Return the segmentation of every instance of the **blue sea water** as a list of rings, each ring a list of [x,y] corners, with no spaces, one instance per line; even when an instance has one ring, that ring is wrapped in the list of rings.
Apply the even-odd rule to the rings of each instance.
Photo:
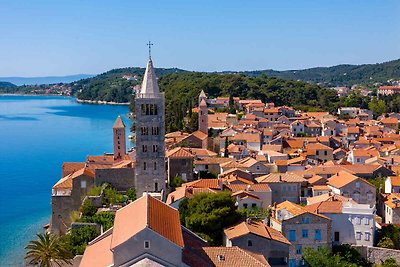
[[[131,123],[127,116],[128,110],[127,106],[95,105],[77,103],[74,98],[68,97],[46,96],[0,96],[0,241],[0,266],[24,266],[24,248],[29,240],[35,239],[35,234],[44,230],[42,226],[49,222],[50,214],[51,189],[55,182],[59,180],[61,175],[61,166],[64,161],[84,161],[87,155],[100,155],[106,152],[112,152],[112,126],[117,116],[121,115],[127,127],[127,135]]]

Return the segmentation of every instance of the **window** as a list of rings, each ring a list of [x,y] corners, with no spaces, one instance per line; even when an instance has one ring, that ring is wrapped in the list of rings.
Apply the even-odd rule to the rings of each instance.
[[[370,233],[369,232],[365,232],[365,241],[370,241]]]
[[[118,141],[118,144],[120,144],[120,141]]]
[[[296,254],[302,254],[302,245],[296,245]]]
[[[152,127],[152,135],[159,135],[159,127]]]
[[[296,241],[296,230],[290,230],[289,233],[289,241]]]
[[[334,232],[334,240],[335,242],[339,242],[340,240],[340,232]]]
[[[158,184],[159,183],[155,182],[154,187],[156,192],[158,192]]]
[[[356,240],[361,240],[361,232],[356,232]]]
[[[248,204],[246,203],[244,203],[243,206],[246,210],[248,206]]]
[[[308,238],[308,230],[307,229],[303,229],[302,232],[302,238]]]
[[[149,240],[145,240],[144,243],[144,249],[149,249],[150,247],[150,241]]]
[[[157,115],[158,113],[158,108],[156,104],[142,104],[141,107],[141,115]]]
[[[153,150],[154,154],[156,152],[158,152],[158,145],[153,145],[152,148],[153,146]]]
[[[120,146],[118,146],[118,149],[120,149]]]
[[[302,219],[302,223],[305,224],[309,224],[310,222],[310,218],[306,217],[303,217]]]
[[[252,245],[252,240],[248,240],[247,244],[249,246],[247,247],[252,247],[253,243]]]
[[[315,240],[321,240],[322,239],[321,236],[321,230],[320,229],[316,229],[315,232]]]
[[[356,188],[360,188],[360,182],[356,182]]]
[[[367,217],[365,217],[364,220],[365,225],[369,225],[369,218]]]
[[[328,151],[324,151],[324,155],[327,156],[328,155]]]
[[[157,164],[158,163],[154,162],[154,170],[157,170]]]
[[[142,152],[147,152],[147,145],[142,145]]]
[[[146,127],[141,127],[141,135],[148,135],[148,128]]]
[[[318,157],[319,153],[319,150],[316,150],[316,154]]]
[[[86,188],[87,185],[85,180],[82,180],[81,183],[81,188]]]
[[[257,206],[256,203],[252,203],[252,208],[255,208]]]
[[[357,217],[355,218],[356,224],[360,225],[361,223],[361,217]]]
[[[143,162],[143,170],[146,170],[147,166],[146,162]]]

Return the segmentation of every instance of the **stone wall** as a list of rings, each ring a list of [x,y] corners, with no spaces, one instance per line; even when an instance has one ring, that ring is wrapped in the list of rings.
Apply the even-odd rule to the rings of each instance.
[[[400,264],[400,250],[389,249],[376,247],[357,246],[353,246],[360,251],[362,257],[375,264],[379,264],[383,263],[386,259],[390,258],[394,258],[398,264],[399,262]]]
[[[131,168],[120,168],[116,169],[97,169],[95,173],[95,182],[96,186],[99,186],[105,182],[109,183],[119,191],[126,191],[130,188],[135,186],[135,169]]]

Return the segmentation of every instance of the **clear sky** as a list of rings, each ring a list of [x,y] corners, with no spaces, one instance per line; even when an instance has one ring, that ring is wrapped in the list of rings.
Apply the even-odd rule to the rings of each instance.
[[[357,64],[382,62],[400,58],[400,0],[278,0],[274,1],[260,0],[223,1],[211,0],[194,1],[154,0],[106,0],[25,0],[0,0],[0,76],[33,76],[64,75],[81,73],[94,74],[120,67],[133,66],[145,66],[147,55],[146,41],[153,41],[153,59],[156,67],[176,67],[189,70],[209,71],[271,69],[282,70],[334,65],[344,63]]]

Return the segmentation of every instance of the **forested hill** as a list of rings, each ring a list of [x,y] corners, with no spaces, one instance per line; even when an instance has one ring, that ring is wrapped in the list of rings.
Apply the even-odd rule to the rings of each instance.
[[[114,69],[96,76],[92,78],[84,79],[74,83],[71,87],[73,93],[77,92],[78,99],[108,101],[119,102],[121,103],[130,101],[133,86],[140,84],[146,68],[140,68],[136,67],[134,68],[126,68]],[[156,68],[155,70],[157,77],[173,73],[181,73],[187,71],[175,68]]]
[[[245,71],[240,73],[252,76],[257,76],[261,74],[264,74],[270,77],[277,77],[285,79],[299,80],[316,83],[326,87],[341,86],[350,86],[357,84],[369,85],[378,82],[383,83],[390,79],[400,79],[400,59],[387,62],[374,64],[352,65],[340,65],[329,67],[319,67],[300,70],[274,71],[276,70]]]
[[[13,88],[18,87],[14,84],[9,82],[6,82],[0,81],[0,88]]]

